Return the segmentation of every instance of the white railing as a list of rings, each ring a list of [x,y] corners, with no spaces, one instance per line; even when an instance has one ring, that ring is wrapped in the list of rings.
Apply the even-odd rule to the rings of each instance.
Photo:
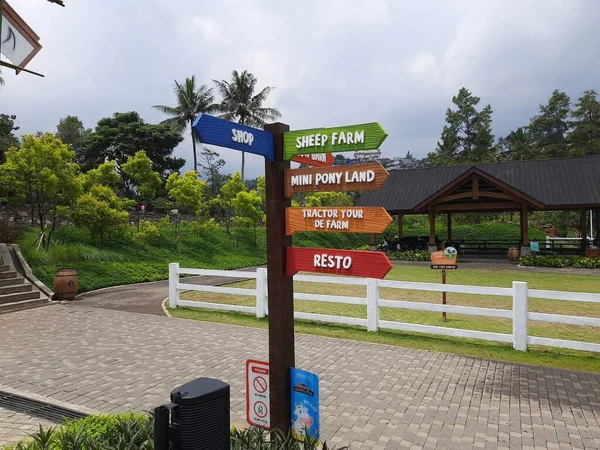
[[[397,281],[364,278],[302,275],[296,275],[293,280],[301,282],[366,286],[366,297],[354,297],[301,293],[294,293],[294,299],[299,300],[359,305],[367,305],[367,318],[359,318],[299,312],[294,313],[294,318],[321,322],[345,324],[366,327],[368,331],[377,332],[379,328],[512,343],[514,349],[526,352],[528,345],[539,345],[600,352],[600,344],[540,337],[528,335],[528,321],[532,321],[600,327],[600,318],[528,312],[528,299],[533,298],[566,301],[600,303],[600,294],[528,289],[526,282],[514,282],[510,288]],[[178,306],[247,313],[263,319],[268,313],[267,300],[267,270],[261,267],[254,272],[212,270],[181,268],[178,263],[170,263],[169,268],[169,306],[174,309]],[[380,320],[380,307],[492,317],[512,319],[512,334],[489,332]],[[415,291],[427,291],[507,297],[512,298],[512,310],[396,300],[380,299],[380,288],[388,288]],[[180,291],[194,291],[252,296],[256,298],[255,306],[244,306],[198,301],[180,300]],[[211,276],[246,279],[256,279],[256,289],[246,289],[223,286],[210,286],[187,283],[179,278],[179,274]]]

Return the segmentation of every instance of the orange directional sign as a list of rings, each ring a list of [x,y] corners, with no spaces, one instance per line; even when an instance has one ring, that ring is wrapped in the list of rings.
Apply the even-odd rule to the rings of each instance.
[[[284,182],[284,193],[285,197],[291,197],[293,194],[305,192],[353,191],[372,190],[380,189],[384,184],[389,176],[387,171],[380,163],[363,164],[302,169],[291,169],[285,170]]]
[[[292,158],[292,161],[302,164],[305,164],[310,166],[319,167],[332,166],[334,162],[334,156],[330,153],[314,153],[316,154],[297,155]]]
[[[286,235],[292,235],[297,232],[306,231],[331,231],[355,233],[383,233],[392,222],[392,218],[383,207],[320,207],[316,208],[304,207],[294,207],[292,208],[286,208]]]

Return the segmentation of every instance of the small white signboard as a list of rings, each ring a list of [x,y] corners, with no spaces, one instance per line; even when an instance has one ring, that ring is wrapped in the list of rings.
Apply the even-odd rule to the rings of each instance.
[[[269,363],[253,360],[246,360],[246,410],[247,422],[252,425],[267,429],[270,429],[270,413],[269,390]]]

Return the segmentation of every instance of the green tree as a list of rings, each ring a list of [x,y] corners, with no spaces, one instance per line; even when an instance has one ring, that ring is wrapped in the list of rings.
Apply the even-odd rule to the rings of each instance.
[[[192,139],[193,153],[193,170],[198,171],[196,145],[197,137],[192,128],[193,122],[199,114],[206,113],[213,113],[216,109],[216,104],[214,104],[214,97],[211,89],[204,84],[196,88],[196,84],[195,75],[190,78],[186,78],[184,83],[182,84],[175,80],[174,92],[177,99],[177,106],[174,107],[162,105],[156,105],[152,107],[166,114],[173,116],[161,123],[171,126],[177,132],[181,134],[185,133],[189,124]]]
[[[317,207],[340,206],[353,206],[352,197],[348,193],[342,192],[316,192],[314,193],[310,193],[305,196],[304,202],[307,207]]]
[[[443,129],[440,141],[435,152],[429,153],[428,162],[430,166],[450,165],[472,163],[492,162],[496,159],[494,143],[494,136],[491,129],[491,121],[492,109],[489,104],[479,111],[477,109],[480,99],[464,87],[451,99],[457,109],[448,109],[446,113],[446,124]]]
[[[266,200],[266,180],[265,176],[262,176],[257,178],[257,191],[261,198],[263,205],[265,204]]]
[[[206,184],[203,180],[199,180],[196,171],[187,171],[182,178],[177,172],[170,175],[166,183],[166,187],[169,197],[173,202],[176,208],[182,212],[199,213],[201,209],[204,190]]]
[[[503,156],[508,160],[526,160],[535,159],[535,149],[533,146],[531,134],[527,127],[520,127],[516,130],[511,132],[505,137],[499,139],[498,145]]]
[[[99,185],[95,185],[86,193],[79,197],[71,214],[71,218],[76,225],[83,227],[89,230],[93,236],[99,237],[101,244],[103,244],[106,234],[113,228],[119,225],[127,223],[128,217],[128,213],[124,210],[128,208],[128,202],[118,198],[114,192],[108,187]]]
[[[258,128],[263,128],[267,121],[272,121],[282,116],[276,108],[269,108],[263,106],[269,94],[275,88],[271,87],[265,87],[260,92],[255,93],[256,85],[258,81],[256,77],[251,73],[245,70],[240,73],[234,69],[230,81],[223,80],[219,81],[213,79],[222,98],[222,100],[217,109],[222,113],[220,117],[245,125]],[[245,179],[245,152],[242,152],[241,177],[243,182]]]
[[[208,197],[213,198],[218,196],[221,189],[225,182],[225,176],[219,172],[225,164],[225,160],[221,159],[219,153],[211,150],[207,148],[203,148],[200,153],[200,157],[199,166],[202,170],[207,182]]]
[[[76,116],[69,115],[59,120],[57,127],[56,137],[60,139],[64,143],[71,146],[71,149],[75,151],[75,156],[77,161],[82,161],[83,156],[82,153],[82,144],[85,138],[91,131],[90,129],[86,129],[80,119]]]
[[[46,221],[50,222],[49,232],[45,240],[45,247],[49,246],[51,237],[57,225],[57,221],[61,207],[69,207],[81,192],[81,185],[78,166],[74,159],[75,153],[64,144],[51,133],[47,133],[38,138],[32,135],[23,135],[20,148],[12,147],[7,153],[3,173],[13,179],[15,183],[13,189],[20,193],[25,203],[30,206],[32,225],[37,215],[41,232],[46,230]]]
[[[20,128],[15,125],[16,116],[14,115],[0,114],[0,165],[4,162],[6,152],[9,148],[14,147],[19,145],[19,139],[12,133]]]
[[[566,135],[569,128],[570,99],[567,94],[556,89],[546,105],[540,105],[540,113],[532,118],[529,126],[536,154],[540,158],[555,158],[568,156],[568,149]]]
[[[341,165],[345,163],[346,159],[344,155],[339,153],[334,156],[334,164],[337,165]]]
[[[570,153],[575,156],[590,155],[600,155],[600,103],[598,100],[596,91],[587,89],[579,99],[572,113],[571,130],[567,137],[570,147]]]
[[[260,222],[265,220],[265,214],[261,209],[262,203],[262,199],[260,195],[257,191],[253,190],[248,192],[244,191],[240,191],[232,201],[232,204],[236,214],[234,221],[238,226],[244,227],[248,227],[252,226],[254,230],[254,243],[257,244],[257,227]]]
[[[125,113],[116,113],[111,117],[99,120],[95,130],[86,137],[82,144],[82,168],[87,171],[106,161],[115,161],[117,171],[121,173],[121,167],[129,157],[135,155],[137,151],[143,150],[152,162],[154,171],[158,172],[164,181],[171,173],[177,171],[185,164],[185,160],[172,157],[175,147],[184,139],[168,125],[147,124],[136,112],[127,112]]]
[[[110,161],[100,165],[96,168],[89,171],[82,176],[83,188],[86,192],[90,190],[92,186],[97,185],[107,186],[115,190],[119,188],[122,184],[122,180],[116,170],[116,166],[114,161]]]
[[[235,172],[233,176],[229,180],[227,183],[225,183],[221,189],[221,203],[226,209],[228,215],[226,221],[227,232],[229,232],[232,216],[233,218],[233,201],[236,197],[239,192],[246,192],[246,187],[242,180],[240,172]]]
[[[157,190],[161,187],[162,183],[161,179],[158,173],[154,171],[152,162],[144,151],[138,151],[134,155],[129,157],[126,162],[122,165],[121,170],[126,181],[129,191],[134,192],[135,197],[138,202],[143,201],[151,201],[155,197]]]

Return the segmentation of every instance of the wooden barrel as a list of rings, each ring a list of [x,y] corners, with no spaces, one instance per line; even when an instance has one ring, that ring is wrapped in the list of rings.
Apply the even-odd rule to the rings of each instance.
[[[520,256],[520,249],[517,247],[510,247],[508,250],[508,256],[510,261],[518,261]]]
[[[54,300],[73,300],[77,294],[79,285],[77,271],[73,268],[62,268],[57,271],[54,280]]]

